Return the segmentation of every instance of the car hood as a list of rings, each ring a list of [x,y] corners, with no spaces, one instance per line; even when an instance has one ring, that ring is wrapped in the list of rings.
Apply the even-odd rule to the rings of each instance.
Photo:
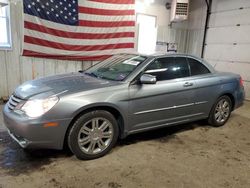
[[[23,99],[27,99],[35,96],[46,97],[57,94],[64,94],[90,90],[118,85],[120,83],[118,82],[101,79],[86,75],[83,73],[71,73],[69,74],[65,74],[47,77],[42,78],[26,82],[18,87],[15,91],[15,95]]]

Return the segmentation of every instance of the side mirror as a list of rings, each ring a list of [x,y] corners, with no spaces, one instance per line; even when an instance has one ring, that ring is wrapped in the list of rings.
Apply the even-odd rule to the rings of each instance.
[[[140,78],[140,83],[143,84],[155,84],[156,82],[157,81],[155,76],[148,74],[143,74]]]

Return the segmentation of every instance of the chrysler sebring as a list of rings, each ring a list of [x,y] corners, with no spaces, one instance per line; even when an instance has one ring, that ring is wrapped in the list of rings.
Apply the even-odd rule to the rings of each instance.
[[[207,119],[208,123],[214,126],[223,126],[229,118],[232,111],[242,105],[245,97],[243,83],[241,78],[238,74],[218,72],[203,60],[193,56],[180,54],[147,56],[135,54],[119,54],[111,57],[85,71],[42,78],[26,82],[16,89],[3,110],[5,123],[11,137],[23,148],[44,148],[61,149],[66,145],[80,159],[93,159],[103,156],[112,149],[118,138],[122,139],[131,134],[154,129],[203,119]]]

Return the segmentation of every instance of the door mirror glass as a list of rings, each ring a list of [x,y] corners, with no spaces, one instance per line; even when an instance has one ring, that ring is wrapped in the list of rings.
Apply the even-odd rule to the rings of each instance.
[[[143,84],[155,84],[156,82],[157,81],[155,76],[148,74],[143,74],[140,78],[140,83]]]

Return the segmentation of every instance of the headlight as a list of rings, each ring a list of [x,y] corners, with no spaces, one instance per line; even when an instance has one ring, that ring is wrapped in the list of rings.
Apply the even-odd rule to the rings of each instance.
[[[28,116],[33,118],[38,117],[44,114],[48,111],[59,101],[58,97],[55,96],[44,99],[40,99],[28,100],[21,108],[21,110],[25,112]]]

